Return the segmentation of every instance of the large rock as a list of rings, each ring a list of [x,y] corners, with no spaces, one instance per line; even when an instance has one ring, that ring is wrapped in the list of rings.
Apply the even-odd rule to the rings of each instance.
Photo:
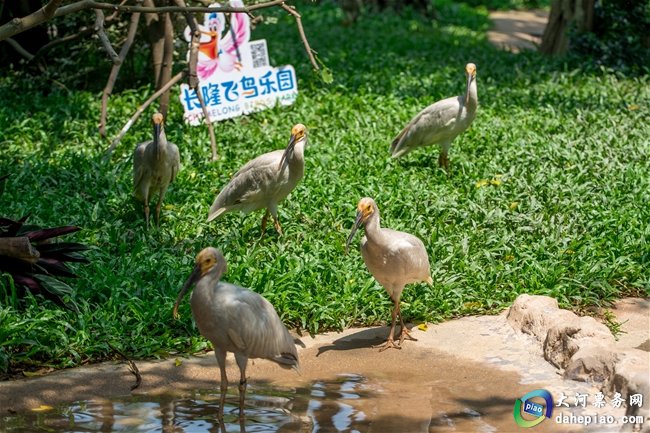
[[[564,377],[570,379],[594,382],[603,382],[608,380],[612,377],[617,359],[613,346],[615,340],[608,328],[591,317],[580,317],[570,311],[559,308],[556,299],[545,296],[531,295],[522,294],[517,298],[508,312],[507,319],[514,329],[534,336],[543,346],[544,358],[557,368],[564,370]]]
[[[650,354],[647,350],[649,344],[647,340],[636,348],[622,350],[616,347],[615,340],[608,328],[603,324],[590,317],[580,317],[569,311],[559,309],[556,299],[543,296],[524,295],[517,298],[508,312],[507,320],[515,330],[532,335],[543,345],[544,358],[557,368],[564,369],[563,378],[601,384],[602,391],[611,397],[617,393],[628,403],[630,395],[640,394],[647,398],[650,394],[650,378],[648,372],[650,365]],[[647,421],[639,425],[626,424],[622,426],[621,432],[638,431],[650,433],[650,406],[644,401],[641,407],[628,404],[626,408],[626,416],[643,415]],[[643,314],[642,319],[647,321],[647,316]]]
[[[523,294],[519,295],[509,310],[507,316],[508,321],[514,329],[533,336],[542,344],[545,340],[549,329],[560,323],[564,323],[572,320],[575,315],[569,311],[559,309],[557,301],[553,298],[545,296]]]
[[[568,361],[564,371],[563,377],[567,379],[595,383],[601,383],[607,381],[613,376],[615,369],[615,365],[618,360],[618,355],[600,344],[589,341],[585,341],[577,351]]]
[[[613,352],[614,337],[606,326],[591,317],[580,317],[569,311],[561,310],[570,314],[564,314],[563,321],[557,323],[547,331],[543,347],[545,359],[558,368],[566,369],[574,356],[583,346],[592,346],[590,350],[582,355],[593,358],[600,348],[601,353],[608,352]],[[603,371],[595,375],[601,374],[602,380],[610,375]],[[603,363],[605,359],[593,360],[597,363]]]

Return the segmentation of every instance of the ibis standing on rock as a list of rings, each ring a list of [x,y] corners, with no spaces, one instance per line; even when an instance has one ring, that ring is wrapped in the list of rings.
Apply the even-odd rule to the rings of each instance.
[[[448,171],[449,165],[448,152],[452,142],[458,135],[468,129],[475,117],[478,104],[476,77],[476,66],[472,63],[468,63],[465,68],[466,76],[466,90],[464,95],[448,98],[434,103],[423,110],[412,119],[393,141],[390,147],[390,152],[393,158],[402,156],[419,147],[440,144],[438,164]]]
[[[274,227],[278,233],[282,234],[277,212],[278,203],[288,196],[302,178],[304,174],[304,149],[307,143],[307,131],[305,125],[297,124],[292,128],[290,140],[285,150],[277,150],[261,155],[245,164],[219,193],[210,209],[207,221],[210,222],[226,212],[238,210],[246,213],[264,208],[267,209],[262,221],[262,237],[264,234],[269,214],[273,217]]]
[[[400,349],[405,338],[416,341],[410,334],[403,321],[400,306],[400,296],[406,284],[421,282],[433,283],[430,273],[430,267],[428,255],[423,242],[418,238],[410,234],[381,227],[378,207],[373,199],[366,197],[359,201],[354,225],[346,243],[346,253],[358,228],[363,225],[365,229],[365,235],[362,239],[360,248],[363,259],[368,269],[373,276],[386,290],[393,301],[392,322],[389,335],[387,340],[380,348],[380,352],[389,348]],[[398,346],[394,341],[394,334],[397,316],[399,316],[401,330]]]
[[[209,247],[202,250],[196,257],[196,264],[193,271],[182,288],[174,305],[173,316],[177,319],[179,305],[188,289],[196,282],[196,286],[191,296],[191,308],[193,316],[200,333],[212,343],[221,374],[221,395],[219,415],[222,420],[228,382],[226,372],[226,352],[233,352],[240,371],[239,394],[240,419],[244,414],[243,408],[247,383],[246,370],[248,358],[263,358],[278,363],[281,367],[298,369],[299,363],[294,339],[286,329],[272,305],[263,297],[255,292],[220,280],[227,269],[226,259],[220,250]]]
[[[178,148],[175,144],[168,142],[164,131],[163,120],[163,115],[157,112],[152,116],[153,130],[153,140],[138,144],[135,150],[133,160],[134,166],[133,173],[135,194],[137,199],[143,202],[147,227],[149,227],[149,217],[150,213],[149,202],[154,194],[159,193],[158,201],[156,206],[155,221],[158,227],[162,203],[167,189],[178,173],[180,164],[180,157]]]

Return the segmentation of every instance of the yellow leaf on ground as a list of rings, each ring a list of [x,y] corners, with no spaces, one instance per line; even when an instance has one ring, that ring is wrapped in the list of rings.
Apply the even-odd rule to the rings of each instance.
[[[510,210],[514,210],[517,209],[517,208],[519,204],[517,201],[514,201],[510,203],[509,208]]]
[[[177,368],[178,367],[182,365],[182,360],[181,360],[177,358],[176,358],[174,362],[174,364]]]
[[[502,184],[502,181],[500,179],[496,178],[490,181],[490,183],[491,185],[498,186]]]
[[[419,325],[418,324],[417,329],[418,329],[422,331],[427,331],[428,327],[426,323],[423,323]]]
[[[32,411],[39,412],[47,411],[55,409],[51,406],[42,404],[42,405],[39,406],[31,409]]]
[[[489,180],[485,179],[482,179],[476,182],[476,188],[480,188],[489,184]]]

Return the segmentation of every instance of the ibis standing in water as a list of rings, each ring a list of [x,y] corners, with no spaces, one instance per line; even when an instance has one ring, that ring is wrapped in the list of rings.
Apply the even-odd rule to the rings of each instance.
[[[362,239],[360,248],[362,256],[367,268],[376,280],[383,286],[390,296],[394,304],[392,315],[392,322],[388,338],[384,344],[380,346],[380,352],[390,348],[401,349],[401,345],[406,338],[417,341],[408,331],[403,321],[400,306],[400,296],[406,284],[421,282],[433,283],[430,273],[429,257],[422,241],[418,238],[410,234],[381,227],[378,207],[373,199],[366,197],[359,201],[354,225],[346,243],[346,253],[358,228],[363,224],[365,231],[365,235]],[[394,341],[394,334],[397,316],[399,316],[401,330],[398,346]]]
[[[164,130],[162,114],[157,112],[152,116],[153,130],[153,140],[138,144],[135,150],[133,160],[134,166],[133,173],[135,194],[137,199],[143,202],[147,227],[149,227],[149,217],[150,213],[149,202],[154,194],[159,193],[158,201],[156,206],[155,221],[158,227],[162,203],[167,189],[178,173],[180,164],[180,157],[178,147],[167,140]]]
[[[464,95],[453,97],[438,101],[424,109],[412,119],[393,141],[390,147],[390,152],[393,158],[402,156],[419,147],[440,144],[438,164],[448,171],[449,165],[448,152],[452,142],[457,136],[469,128],[475,117],[478,104],[476,77],[476,66],[472,63],[468,63],[465,68],[466,76],[466,90]]]
[[[226,372],[226,352],[233,352],[240,371],[239,394],[240,419],[244,414],[243,408],[247,383],[246,370],[248,358],[263,358],[278,363],[281,367],[298,369],[299,363],[294,339],[283,324],[274,308],[265,298],[253,291],[220,280],[227,269],[226,259],[220,250],[208,246],[197,255],[194,269],[182,288],[174,305],[173,316],[177,319],[179,305],[188,289],[196,282],[196,286],[191,296],[191,308],[194,319],[201,334],[212,343],[221,374],[221,395],[219,415],[222,419],[228,382]]]
[[[226,212],[237,210],[247,213],[252,211],[267,208],[262,221],[262,237],[265,231],[269,212],[273,218],[275,230],[282,235],[281,226],[278,219],[277,210],[278,203],[288,196],[302,178],[304,174],[304,149],[307,143],[307,131],[305,125],[297,124],[291,129],[291,136],[286,149],[277,150],[261,155],[245,164],[219,193],[210,209],[207,221],[210,222]]]

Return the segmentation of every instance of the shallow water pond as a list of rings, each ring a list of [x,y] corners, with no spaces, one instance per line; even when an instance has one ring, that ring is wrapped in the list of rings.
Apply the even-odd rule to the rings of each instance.
[[[12,432],[180,432],[190,433],[223,431],[216,418],[219,400],[219,389],[205,391],[198,391],[182,397],[162,396],[137,396],[106,400],[79,401],[69,405],[25,414],[5,416],[0,420],[0,431]],[[371,394],[375,392],[363,377],[358,375],[340,375],[337,380],[314,382],[310,389],[281,390],[249,385],[246,397],[245,424],[239,425],[238,394],[228,394],[224,415],[225,432],[357,432],[367,431],[368,416],[364,411]]]

